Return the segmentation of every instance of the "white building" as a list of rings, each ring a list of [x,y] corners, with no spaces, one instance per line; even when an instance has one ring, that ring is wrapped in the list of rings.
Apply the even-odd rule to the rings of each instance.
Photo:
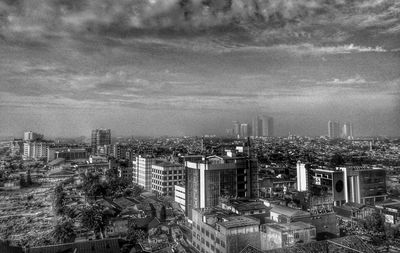
[[[309,170],[307,167],[307,165],[298,161],[297,164],[296,168],[297,174],[297,191],[307,191],[309,187],[308,187],[310,183],[309,181],[310,179]]]
[[[184,186],[182,185],[175,185],[174,188],[174,201],[178,203],[182,209],[184,211],[185,211],[186,199],[186,191]]]
[[[163,195],[174,196],[174,185],[182,183],[184,175],[184,168],[182,165],[168,162],[159,162],[161,163],[156,163],[152,165],[152,191],[158,194]]]
[[[23,158],[26,159],[38,159],[42,158],[47,157],[47,153],[49,146],[47,142],[25,142],[24,145],[24,151]]]
[[[139,155],[132,161],[133,169],[133,175],[132,177],[133,183],[137,184],[143,187],[147,191],[151,191],[152,181],[151,182],[152,176],[152,165],[154,161],[154,159],[150,157],[144,157]]]

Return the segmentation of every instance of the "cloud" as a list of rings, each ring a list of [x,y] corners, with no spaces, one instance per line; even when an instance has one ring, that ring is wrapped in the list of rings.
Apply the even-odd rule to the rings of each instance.
[[[339,85],[343,85],[362,84],[368,84],[375,83],[375,82],[366,80],[359,75],[355,75],[357,76],[351,78],[345,79],[334,78],[333,80],[328,81],[318,82],[318,84],[322,84]]]
[[[0,4],[0,36],[10,41],[25,41],[50,43],[59,38],[70,38],[78,40],[91,36],[131,39],[151,37],[165,42],[178,37],[195,39],[199,43],[204,43],[208,46],[214,46],[219,43],[226,47],[240,45],[266,47],[277,44],[319,44],[317,42],[350,44],[357,39],[354,34],[367,34],[371,37],[385,33],[393,36],[400,34],[396,20],[400,5],[397,1],[351,1],[335,0],[331,1],[309,0],[157,0],[30,0],[7,1],[2,0]],[[206,44],[214,39],[218,39],[218,43]],[[372,29],[375,34],[369,34]]]

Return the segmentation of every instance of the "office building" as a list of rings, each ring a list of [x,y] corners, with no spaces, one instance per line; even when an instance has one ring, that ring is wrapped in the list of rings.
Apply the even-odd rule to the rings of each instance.
[[[174,196],[174,186],[182,183],[184,179],[184,168],[182,165],[163,161],[161,162],[155,162],[152,166],[152,180],[151,178],[152,183],[151,187],[152,191],[160,195]]]
[[[300,222],[286,223],[277,223],[265,224],[261,225],[260,229],[261,239],[261,250],[270,250],[274,249],[279,248],[289,247],[299,243],[308,243],[316,240],[316,229],[313,225],[299,221]]]
[[[179,205],[184,212],[185,212],[186,208],[186,190],[184,185],[174,185],[174,201],[179,204]]]
[[[91,136],[91,140],[92,154],[106,154],[110,151],[111,139],[111,130],[109,129],[94,129],[96,130],[92,130]]]
[[[259,229],[260,221],[250,217],[233,215],[228,211],[218,208],[212,208],[208,209],[194,209],[193,212],[192,237],[192,245],[200,252],[233,253],[240,253],[246,246],[251,245],[257,248],[260,248],[260,233]]]
[[[43,140],[43,136],[44,135],[40,134],[30,131],[26,132],[24,132],[24,141],[36,141]]]
[[[153,157],[147,156],[143,156],[139,155],[132,161],[133,169],[132,173],[133,173],[132,179],[134,184],[138,184],[138,185],[143,187],[145,191],[151,191],[152,183],[152,165],[154,161]]]
[[[263,116],[259,115],[254,118],[252,122],[252,136],[255,137],[260,137],[264,136],[265,137],[269,137],[274,136],[274,121],[272,117]]]
[[[373,205],[377,202],[385,200],[387,195],[386,188],[386,173],[385,169],[381,168],[361,167],[353,166],[348,167],[344,167],[338,168],[343,171],[343,175],[344,189],[346,202],[353,202],[361,204],[369,205]]]
[[[218,205],[220,197],[245,197],[249,198],[258,196],[257,177],[257,160],[246,156],[236,156],[236,153],[229,153],[232,155],[223,157],[215,156],[203,157],[201,161],[185,161],[186,185],[186,208],[189,218],[191,218],[191,212],[193,208],[208,208]]]
[[[328,121],[328,137],[331,139],[339,138],[340,137],[339,132],[340,134],[340,123],[336,121],[330,121],[332,120]]]

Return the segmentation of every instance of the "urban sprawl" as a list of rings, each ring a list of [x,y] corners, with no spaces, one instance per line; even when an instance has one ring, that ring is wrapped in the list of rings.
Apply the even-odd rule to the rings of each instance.
[[[112,137],[110,129],[94,129],[89,137],[47,139],[45,135],[30,131],[20,137],[0,142],[0,252],[51,253],[64,253],[171,252],[253,253],[264,252],[400,252],[400,182],[400,138],[354,136],[352,122],[327,121],[327,136],[307,137],[291,135],[280,137],[274,136],[274,119],[261,115],[254,118],[251,123],[234,122],[224,136],[207,135],[199,137]]]

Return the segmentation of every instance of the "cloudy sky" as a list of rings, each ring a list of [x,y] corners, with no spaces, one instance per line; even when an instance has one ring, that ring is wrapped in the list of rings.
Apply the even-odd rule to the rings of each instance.
[[[275,117],[276,134],[327,135],[327,120],[353,121],[356,135],[400,135],[400,1],[393,0],[148,0],[0,0],[0,136],[21,135],[24,130],[40,131],[47,136],[70,136],[89,135],[91,128],[110,127],[115,135],[198,135],[208,133],[223,133],[225,128],[231,127],[233,120],[248,121],[259,113]]]

